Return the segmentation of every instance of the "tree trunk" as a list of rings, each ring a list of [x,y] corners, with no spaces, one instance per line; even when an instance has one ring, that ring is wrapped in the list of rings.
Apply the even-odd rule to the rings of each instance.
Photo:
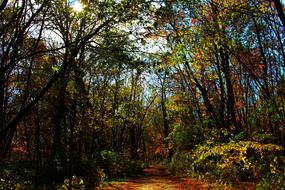
[[[228,115],[230,116],[231,124],[235,127],[234,130],[237,134],[240,129],[238,127],[236,119],[235,108],[235,97],[233,89],[233,86],[231,78],[229,63],[229,57],[228,52],[221,48],[219,49],[221,58],[222,70],[225,76],[227,92],[227,103]]]

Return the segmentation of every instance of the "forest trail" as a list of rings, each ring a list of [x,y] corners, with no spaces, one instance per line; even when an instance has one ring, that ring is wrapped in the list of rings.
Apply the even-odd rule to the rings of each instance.
[[[134,179],[127,180],[123,182],[115,182],[111,183],[108,187],[102,189],[105,190],[236,190],[234,189],[243,190],[251,190],[255,189],[255,185],[251,183],[247,184],[243,184],[235,188],[225,188],[217,187],[213,185],[201,182],[195,179],[188,178],[188,177],[184,178],[180,178],[172,176],[170,173],[164,166],[158,165],[154,165],[144,169],[143,174]]]
[[[143,174],[136,179],[132,179],[124,182],[116,182],[112,183],[109,187],[103,189],[106,190],[200,190],[213,189],[208,186],[194,179],[186,178],[180,178],[172,176],[167,170],[166,168],[160,165],[154,165],[144,169]]]

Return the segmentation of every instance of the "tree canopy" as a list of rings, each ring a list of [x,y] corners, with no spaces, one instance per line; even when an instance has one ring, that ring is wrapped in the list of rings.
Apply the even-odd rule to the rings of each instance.
[[[186,174],[235,183],[242,181],[253,181],[263,187],[278,188],[285,184],[284,170],[285,127],[285,18],[283,1],[277,0],[119,0],[31,0],[13,1],[3,0],[0,4],[0,165],[1,176],[0,189],[14,189],[16,184],[21,184],[25,188],[64,183],[64,179],[76,176],[83,179],[87,188],[99,186],[102,180],[135,175],[145,164],[163,160],[175,174]],[[233,174],[233,179],[227,179],[228,174]]]

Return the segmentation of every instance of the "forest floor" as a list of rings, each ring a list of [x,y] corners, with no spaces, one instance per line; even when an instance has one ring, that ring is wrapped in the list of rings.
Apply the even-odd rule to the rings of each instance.
[[[205,182],[202,182],[195,179],[187,178],[179,178],[172,175],[168,172],[166,168],[160,165],[154,165],[144,169],[143,174],[134,179],[130,179],[125,181],[118,182],[114,182],[110,183],[108,187],[103,188],[103,190],[206,190],[211,189],[216,190],[214,189],[232,190],[236,189],[243,190],[251,190],[255,189],[254,184],[243,184],[235,188],[219,187],[216,185],[212,185]]]

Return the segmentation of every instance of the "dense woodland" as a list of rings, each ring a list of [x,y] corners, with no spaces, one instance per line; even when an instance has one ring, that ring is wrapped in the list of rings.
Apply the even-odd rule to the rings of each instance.
[[[162,162],[176,175],[207,179],[213,182],[217,181],[231,185],[246,181],[254,182],[260,189],[282,189],[285,185],[285,44],[285,18],[283,2],[279,0],[86,0],[79,1],[62,0],[1,0],[0,8],[0,189],[27,189],[47,187],[62,189],[70,189],[70,183],[90,189],[101,186],[103,181],[133,176],[149,163]]]

